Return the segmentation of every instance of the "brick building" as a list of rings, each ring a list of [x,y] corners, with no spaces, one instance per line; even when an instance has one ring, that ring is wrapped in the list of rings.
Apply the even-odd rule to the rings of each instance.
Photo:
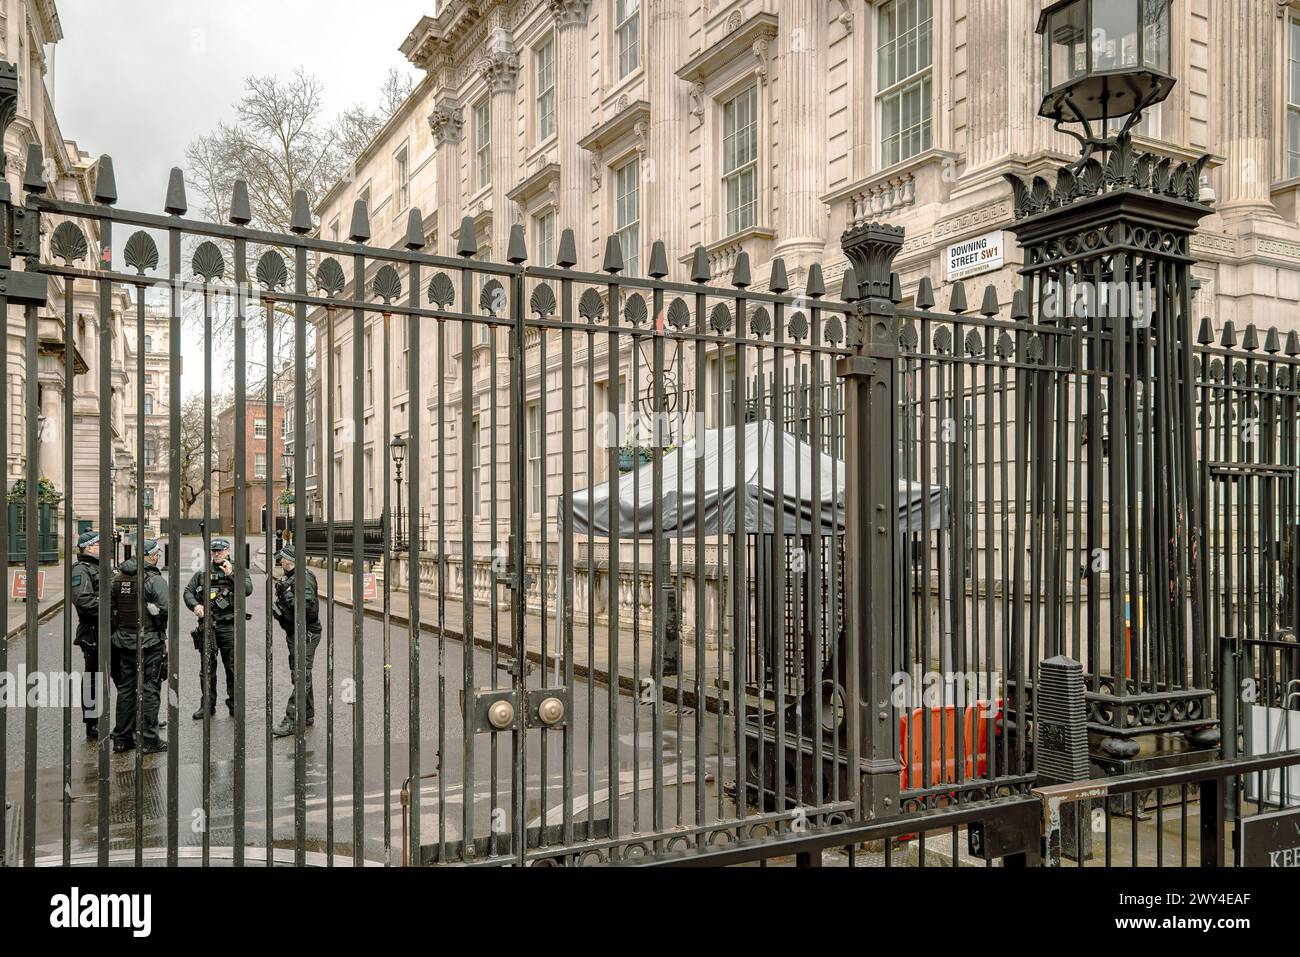
[[[271,478],[273,504],[284,488],[283,466],[285,409],[280,401],[273,402],[268,416],[266,401],[249,397],[244,421],[246,457],[244,468],[247,510],[246,533],[259,533],[262,528],[262,515],[267,499],[267,478]],[[217,415],[214,456],[219,500],[220,529],[233,535],[235,491],[234,461],[236,420],[232,404]]]

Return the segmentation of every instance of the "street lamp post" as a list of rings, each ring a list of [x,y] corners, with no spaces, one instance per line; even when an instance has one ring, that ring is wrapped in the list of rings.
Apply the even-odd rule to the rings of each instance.
[[[395,477],[397,494],[396,503],[397,516],[395,526],[399,533],[393,537],[393,549],[399,549],[403,546],[400,531],[403,525],[401,489],[402,485],[402,468],[406,451],[406,442],[399,434],[395,434],[390,443],[390,451],[395,467]]]
[[[1094,151],[1114,149],[1117,139],[1139,123],[1144,110],[1165,99],[1176,83],[1170,71],[1170,0],[1133,0],[1117,3],[1112,0],[1059,0],[1041,11],[1036,31],[1042,36],[1042,85],[1044,92],[1039,114],[1079,141],[1084,151],[1075,169],[1081,168]],[[1123,121],[1119,130],[1111,137],[1106,128],[1111,120]],[[1082,124],[1083,134],[1063,127],[1066,122]]]

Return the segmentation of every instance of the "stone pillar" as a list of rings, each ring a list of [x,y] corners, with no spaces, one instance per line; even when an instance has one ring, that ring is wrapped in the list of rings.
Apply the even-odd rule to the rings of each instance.
[[[778,121],[782,142],[779,178],[781,217],[775,254],[786,258],[789,268],[802,268],[819,259],[825,249],[824,233],[828,210],[821,198],[825,190],[826,159],[820,144],[825,144],[827,123],[825,97],[827,51],[824,25],[825,9],[821,0],[790,0],[782,5],[780,37],[782,83]]]
[[[684,203],[645,201],[654,196],[685,196],[687,192],[686,171],[686,137],[689,115],[689,86],[674,74],[685,60],[687,14],[685,0],[649,0],[641,5],[646,34],[643,49],[654,58],[648,66],[650,113],[647,153],[651,168],[641,170],[645,188],[643,194],[644,214],[649,226],[646,239],[663,241],[670,269],[689,252]]]
[[[455,255],[456,244],[452,233],[459,228],[461,213],[461,174],[459,150],[463,129],[463,109],[458,99],[448,94],[439,94],[435,99],[434,108],[428,119],[435,143],[438,205],[438,254]]]
[[[587,222],[590,217],[588,194],[590,181],[588,157],[578,142],[590,130],[592,119],[587,94],[588,65],[591,49],[587,42],[586,27],[591,0],[549,0],[556,22],[556,113],[560,175],[559,212],[557,226],[557,242],[559,232],[566,228],[573,229],[580,269],[593,269],[598,264],[589,245]]]
[[[507,35],[501,35],[483,62],[482,73],[490,91],[491,126],[492,226],[491,241],[495,259],[504,258],[511,225],[518,221],[518,212],[507,195],[514,185],[515,155],[515,95],[520,64],[518,56]]]
[[[1227,160],[1217,175],[1218,210],[1227,220],[1262,211],[1271,212],[1270,185],[1274,164],[1272,150],[1274,71],[1266,66],[1273,62],[1274,11],[1265,9],[1257,0],[1222,0],[1212,5],[1212,16],[1218,20],[1217,29],[1211,31],[1218,39],[1220,64],[1219,89],[1233,93],[1217,97],[1217,144]]]
[[[1009,119],[1008,64],[1009,41],[1007,0],[970,0],[967,41],[972,57],[982,64],[980,68],[968,71],[969,93],[969,140],[967,162],[969,168],[974,169],[1003,158],[1008,152]],[[1016,70],[1017,80],[1026,83],[1038,61],[1031,61]],[[1022,94],[1023,100],[1033,100],[1033,94],[1026,88]]]

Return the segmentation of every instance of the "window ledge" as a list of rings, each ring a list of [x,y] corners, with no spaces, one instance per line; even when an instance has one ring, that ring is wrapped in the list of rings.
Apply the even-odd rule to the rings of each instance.
[[[730,275],[740,251],[747,252],[752,263],[761,263],[770,259],[775,232],[771,227],[756,225],[724,237],[704,247],[708,256],[711,277],[715,280],[720,280]],[[693,252],[680,258],[681,263],[689,266],[693,259]]]
[[[848,223],[855,224],[894,214],[914,204],[918,192],[916,182],[919,176],[930,167],[940,168],[958,162],[958,153],[933,147],[905,160],[823,195],[822,202],[832,207],[840,203],[848,204]]]

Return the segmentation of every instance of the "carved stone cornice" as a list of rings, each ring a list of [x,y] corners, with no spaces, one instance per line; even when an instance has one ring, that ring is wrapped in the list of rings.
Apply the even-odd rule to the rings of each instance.
[[[556,22],[557,27],[561,29],[572,27],[585,26],[592,0],[549,0],[549,5]]]
[[[701,92],[706,91],[711,78],[746,54],[753,55],[757,64],[755,72],[762,83],[766,83],[771,57],[771,42],[778,34],[778,19],[775,14],[764,12],[748,18],[679,69],[675,74],[682,80],[697,85]]]

